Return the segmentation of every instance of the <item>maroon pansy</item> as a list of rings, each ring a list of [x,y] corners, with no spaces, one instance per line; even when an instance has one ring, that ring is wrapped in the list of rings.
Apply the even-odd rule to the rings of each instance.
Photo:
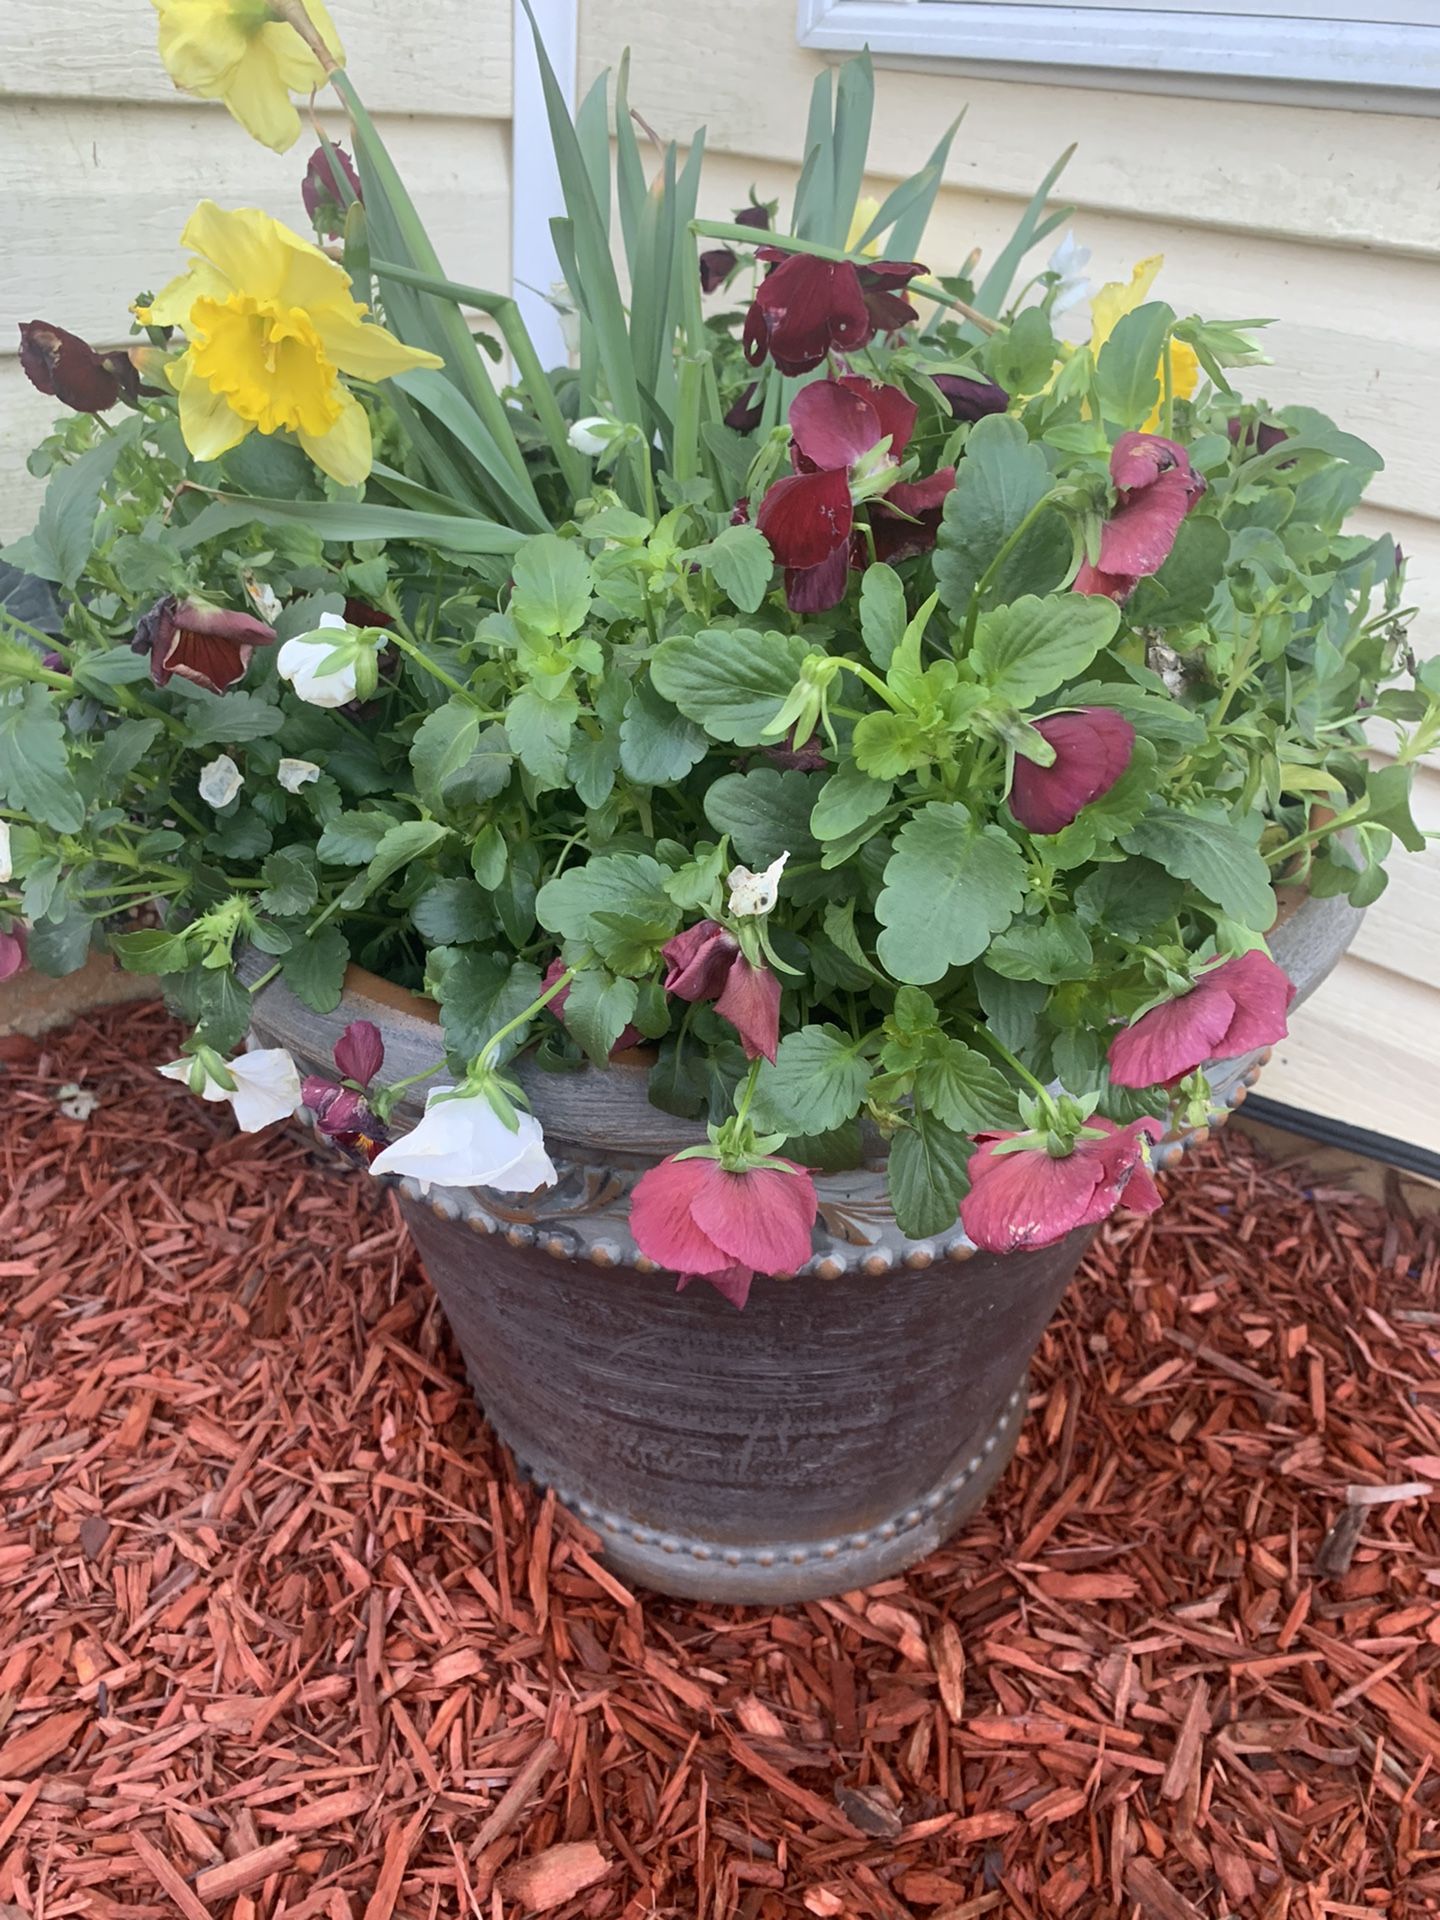
[[[664,990],[687,1002],[714,1001],[717,1012],[735,1028],[748,1059],[763,1057],[774,1063],[778,1047],[781,992],[779,980],[768,968],[755,966],[746,958],[735,935],[714,921],[704,921],[675,935],[661,950],[666,966]]]
[[[39,319],[20,325],[19,361],[32,386],[79,412],[98,414],[114,406],[122,397],[134,404],[140,392],[139,376],[125,351],[98,352],[79,336]]]
[[[759,366],[768,354],[782,374],[797,375],[814,370],[831,352],[852,353],[865,346],[879,332],[895,332],[919,316],[902,294],[912,279],[926,270],[917,263],[880,262],[860,267],[849,261],[831,261],[763,246],[757,257],[773,264],[747,313],[743,335],[744,352],[751,366]]]
[[[358,1082],[360,1086],[342,1085],[321,1075],[306,1075],[300,1088],[304,1104],[311,1109],[317,1131],[352,1157],[368,1166],[389,1142],[389,1134],[371,1110],[364,1091],[384,1064],[384,1043],[377,1025],[362,1019],[348,1023],[332,1051],[335,1065],[344,1081]]]
[[[1137,1212],[1152,1212],[1162,1201],[1147,1162],[1147,1140],[1160,1134],[1159,1122],[1147,1117],[1123,1127],[1098,1115],[1086,1124],[1103,1137],[1078,1139],[1069,1155],[1054,1158],[1043,1144],[1003,1154],[996,1149],[1015,1134],[989,1135],[978,1144],[969,1161],[970,1190],[961,1203],[960,1219],[971,1241],[986,1252],[1007,1253],[1051,1245],[1075,1229],[1098,1224],[1122,1204]]]
[[[1051,715],[1034,722],[1035,729],[1054,748],[1054,763],[1044,767],[1016,753],[1009,802],[1014,818],[1032,833],[1053,835],[1072,823],[1085,806],[1111,789],[1129,766],[1135,738],[1134,726],[1115,709],[1099,707]]]
[[[778,744],[765,746],[760,749],[760,756],[771,765],[783,770],[818,771],[830,764],[822,748],[819,733],[813,731],[803,743],[793,733],[784,741]]]
[[[945,499],[955,486],[956,468],[946,466],[923,480],[896,483],[886,494],[869,503],[869,523],[877,561],[893,563],[930,551],[935,545],[942,518]]]
[[[17,920],[12,923],[9,931],[0,931],[0,982],[10,979],[21,972],[27,964],[27,942],[24,924]]]
[[[1109,1048],[1110,1079],[1118,1086],[1142,1088],[1171,1083],[1209,1061],[1230,1059],[1277,1042],[1288,1034],[1287,1011],[1296,990],[1286,974],[1266,953],[1254,950],[1204,969],[1188,992],[1154,1007],[1113,1038]]]
[[[1258,419],[1247,420],[1239,416],[1231,416],[1227,422],[1227,434],[1231,442],[1237,446],[1245,457],[1265,454],[1291,437],[1287,430],[1277,425]]]
[[[737,1308],[744,1308],[755,1273],[790,1273],[804,1265],[812,1253],[811,1233],[819,1204],[810,1174],[790,1162],[730,1173],[714,1157],[685,1158],[667,1158],[641,1176],[631,1196],[629,1225],[637,1246],[649,1259],[679,1276],[677,1292],[696,1279],[705,1279]]]
[[[276,630],[248,614],[214,607],[192,598],[182,602],[167,594],[139,619],[131,645],[134,652],[149,655],[151,676],[156,685],[163,687],[175,675],[220,695],[243,679],[256,648],[275,643]]]
[[[729,245],[706,249],[699,256],[698,265],[702,291],[708,294],[715,291],[723,285],[736,265],[738,257]],[[751,204],[737,211],[734,215],[735,224],[767,231],[770,225],[769,212],[765,207]]]
[[[1083,561],[1072,587],[1075,591],[1125,602],[1141,578],[1156,573],[1170,554],[1182,521],[1205,490],[1205,479],[1192,470],[1185,448],[1166,438],[1132,431],[1121,436],[1111,454],[1110,473],[1117,491],[1117,507],[1102,529],[1098,564]]]
[[[339,145],[321,143],[311,156],[301,183],[301,195],[305,210],[320,237],[339,237],[344,231],[348,208],[352,201],[364,204],[360,178],[348,153]]]
[[[991,381],[956,375],[936,374],[931,376],[934,384],[944,395],[953,417],[958,421],[974,422],[989,415],[1006,413],[1011,398],[1004,388]]]
[[[643,1038],[639,1030],[631,1024],[626,1024],[610,1050],[611,1058],[624,1051],[640,1044]],[[564,1008],[572,987],[567,984],[546,1003],[547,1010],[564,1025]],[[566,969],[564,961],[557,957],[548,966],[543,976],[542,987],[548,989]]]
[[[731,404],[723,416],[724,424],[737,433],[749,433],[759,425],[763,415],[763,403],[759,398],[759,382],[751,382]]]

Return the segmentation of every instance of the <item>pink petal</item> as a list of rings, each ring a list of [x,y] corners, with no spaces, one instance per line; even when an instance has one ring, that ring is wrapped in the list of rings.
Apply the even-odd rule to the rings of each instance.
[[[1079,1225],[1095,1225],[1109,1216],[1121,1202],[1140,1212],[1151,1211],[1160,1204],[1160,1195],[1144,1166],[1143,1137],[1158,1130],[1158,1123],[1148,1118],[1123,1127],[1098,1114],[1086,1124],[1103,1130],[1108,1137],[1102,1140],[1082,1140],[1076,1144],[1075,1157],[1085,1156],[1098,1170],[1097,1187]]]
[[[334,1048],[334,1062],[342,1078],[353,1080],[363,1086],[368,1084],[381,1069],[384,1059],[384,1043],[378,1026],[367,1020],[355,1020],[347,1025]]]
[[[1039,1148],[996,1157],[993,1143],[978,1148],[968,1164],[972,1185],[960,1206],[960,1217],[967,1234],[977,1247],[1000,1254],[1052,1244],[1086,1221],[1098,1187],[1104,1179],[1104,1167],[1092,1157],[1076,1153],[1056,1160]]]
[[[739,952],[738,942],[733,934],[715,922],[706,920],[676,934],[660,949],[667,968],[663,983],[664,991],[689,1002],[715,999],[725,990],[732,962]]]
[[[668,1158],[644,1173],[631,1193],[629,1227],[639,1249],[659,1265],[673,1272],[706,1276],[727,1270],[734,1258],[715,1244],[694,1220],[691,1206],[707,1180],[707,1171],[718,1164],[706,1159],[679,1160]]]
[[[819,379],[800,389],[790,406],[789,421],[795,445],[815,469],[849,469],[883,437],[879,411],[867,396],[855,390],[856,385],[869,386],[869,382],[858,383]]]
[[[879,421],[879,430],[872,445],[882,437],[890,438],[890,454],[898,463],[912,435],[918,413],[917,407],[899,387],[886,383],[872,381],[859,376],[846,376],[837,384],[867,401],[873,409]]]
[[[777,1052],[781,989],[779,979],[766,967],[754,967],[743,955],[737,955],[731,964],[724,990],[716,1001],[716,1011],[735,1028],[748,1059],[763,1057],[774,1064]]]
[[[0,981],[8,980],[22,971],[27,963],[27,943],[24,927],[17,922],[9,932],[0,932]]]
[[[1111,1080],[1115,1085],[1142,1088],[1166,1084],[1188,1073],[1216,1055],[1215,1050],[1227,1034],[1235,1014],[1235,1002],[1223,986],[1217,986],[1204,978],[1188,993],[1154,1007],[1111,1040],[1108,1052]]]
[[[1060,831],[1077,817],[1083,807],[1110,790],[1129,765],[1135,737],[1133,725],[1114,709],[1097,708],[1049,716],[1036,722],[1036,729],[1055,750],[1055,761],[1045,768],[1016,754],[1009,805],[1015,818],[1032,833],[1048,834]]]
[[[1109,598],[1122,605],[1138,583],[1138,575],[1102,572],[1087,561],[1082,562],[1072,584],[1072,591],[1092,596]]]
[[[1129,495],[1102,529],[1099,563],[1100,573],[1145,576],[1157,571],[1172,551],[1178,529],[1197,497],[1193,482],[1177,471],[1170,471]]]
[[[714,1161],[707,1161],[708,1175],[691,1203],[695,1224],[736,1262],[763,1273],[794,1272],[811,1258],[811,1231],[818,1208],[813,1183],[805,1172],[784,1173],[772,1168],[755,1168],[743,1173],[729,1173]]]
[[[702,1279],[715,1288],[738,1310],[742,1310],[747,1303],[754,1275],[751,1269],[737,1265],[718,1272],[704,1275],[683,1274],[678,1277],[676,1291],[682,1293],[695,1279]]]
[[[1217,1042],[1217,1058],[1230,1058],[1277,1043],[1288,1034],[1287,1010],[1295,995],[1295,987],[1286,974],[1266,953],[1254,950],[1227,961],[1202,976],[1206,984],[1220,986],[1232,998],[1235,1010],[1229,1026]]]
[[[854,521],[847,473],[841,469],[795,475],[778,480],[769,487],[756,515],[756,525],[768,541],[778,562],[787,568],[805,569],[819,565],[847,543]]]

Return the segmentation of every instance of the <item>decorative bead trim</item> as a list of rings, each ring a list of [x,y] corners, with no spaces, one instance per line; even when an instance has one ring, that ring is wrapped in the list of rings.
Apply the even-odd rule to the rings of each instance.
[[[500,1219],[488,1212],[470,1189],[439,1189],[427,1195],[413,1178],[402,1178],[400,1189],[411,1201],[426,1203],[439,1219],[462,1222],[473,1233],[484,1236],[499,1232],[512,1248],[536,1248],[561,1261],[577,1261],[603,1268],[628,1267],[646,1275],[661,1270],[629,1241],[607,1236],[587,1245],[575,1228],[544,1220],[534,1223]],[[899,1269],[924,1269],[944,1261],[965,1262],[978,1251],[962,1230],[948,1235],[899,1245],[852,1247],[834,1240],[826,1251],[815,1255],[796,1273],[836,1281],[851,1272],[879,1279]],[[1158,1143],[1152,1150],[1153,1164],[1164,1171],[1173,1168],[1188,1151],[1203,1144],[1244,1102],[1272,1055],[1267,1048],[1231,1089],[1209,1125]]]
[[[871,1528],[792,1547],[742,1548],[717,1544],[698,1537],[637,1525],[632,1518],[604,1508],[556,1482],[545,1482],[525,1465],[525,1472],[539,1484],[552,1486],[558,1500],[602,1534],[680,1558],[729,1567],[798,1567],[835,1561],[891,1541],[921,1526],[954,1499],[981,1470],[1026,1405],[1028,1376],[1011,1395],[983,1442],[961,1469],[897,1517]]]

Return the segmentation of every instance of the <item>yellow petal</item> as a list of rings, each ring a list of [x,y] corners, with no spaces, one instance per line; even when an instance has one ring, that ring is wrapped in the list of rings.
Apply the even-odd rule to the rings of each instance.
[[[177,86],[205,97],[216,97],[228,83],[229,76],[246,54],[250,37],[225,0],[152,0],[159,17],[159,49],[163,62]]]
[[[285,85],[294,92],[307,93],[324,85],[327,73],[317,58],[293,27],[283,22],[274,22],[262,29],[259,38],[266,46],[277,73]],[[343,53],[332,25],[328,34],[322,31],[322,35],[333,56],[343,65]],[[312,5],[312,20],[316,9]]]
[[[254,208],[221,210],[213,201],[203,200],[188,220],[181,236],[182,244],[203,256],[229,284],[228,290],[244,291],[257,299],[276,299],[285,270],[285,253],[277,237],[288,231],[270,216]]]
[[[179,417],[182,434],[188,449],[198,460],[213,460],[239,443],[252,430],[251,425],[232,410],[224,396],[214,391],[182,362],[180,368],[169,371],[172,384],[179,384]]]
[[[274,231],[280,275],[277,298],[284,305],[303,308],[317,319],[323,313],[334,312],[356,318],[364,311],[354,300],[350,278],[342,266],[330,259],[316,246],[277,222]]]
[[[1188,399],[1193,395],[1199,380],[1199,361],[1194,349],[1186,342],[1171,340],[1168,348],[1171,375],[1172,393],[1175,398]],[[1157,362],[1157,377],[1161,383],[1161,396],[1142,426],[1141,432],[1159,432],[1163,413],[1164,391],[1164,361]]]
[[[320,469],[343,486],[360,486],[369,475],[372,463],[372,447],[369,420],[363,408],[353,395],[346,393],[340,417],[327,432],[316,436],[301,430],[297,436],[304,450]]]
[[[406,346],[378,324],[342,315],[333,309],[311,310],[311,317],[327,356],[341,372],[359,378],[375,381],[418,368],[440,368],[444,362],[432,353]]]
[[[1120,319],[1141,305],[1145,300],[1164,260],[1164,256],[1156,254],[1137,263],[1128,282],[1112,282],[1102,286],[1091,300],[1092,325],[1090,343],[1092,351],[1097,351],[1109,339]]]
[[[845,244],[845,252],[853,254],[858,247],[861,237],[880,211],[880,203],[875,197],[866,195],[860,198],[857,203]],[[866,256],[877,256],[880,249],[880,241],[878,236],[868,243],[863,250]]]
[[[205,262],[194,262],[161,290],[146,307],[135,307],[136,317],[144,324],[187,328],[189,316],[196,300],[208,296],[223,301],[232,290],[225,278]]]
[[[265,29],[252,40],[243,58],[230,73],[221,97],[231,114],[257,142],[277,152],[287,151],[300,136],[301,121],[267,39],[270,29]]]

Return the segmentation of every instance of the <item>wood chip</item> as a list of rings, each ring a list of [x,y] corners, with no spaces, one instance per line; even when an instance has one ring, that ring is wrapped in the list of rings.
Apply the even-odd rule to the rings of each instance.
[[[609,1872],[609,1864],[594,1842],[589,1840],[555,1845],[506,1869],[499,1881],[500,1891],[527,1912],[539,1913],[548,1912],[593,1885]]]

